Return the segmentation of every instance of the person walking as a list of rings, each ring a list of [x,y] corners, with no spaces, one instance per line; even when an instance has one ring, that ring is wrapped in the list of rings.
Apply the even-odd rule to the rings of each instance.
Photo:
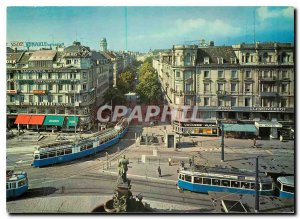
[[[254,136],[253,141],[253,145],[255,148],[256,144],[256,138]]]
[[[173,165],[170,163],[172,162],[171,157],[169,157],[168,162],[169,162],[169,166]]]
[[[158,172],[160,178],[161,176],[161,169],[159,165],[158,167]]]
[[[189,158],[189,164],[190,168],[192,165],[192,160],[193,159]]]

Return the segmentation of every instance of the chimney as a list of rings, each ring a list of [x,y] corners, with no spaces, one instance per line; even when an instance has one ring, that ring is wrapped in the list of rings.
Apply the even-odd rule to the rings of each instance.
[[[210,41],[209,44],[209,46],[213,47],[214,45],[214,41]]]
[[[17,52],[17,47],[15,47],[14,52]]]

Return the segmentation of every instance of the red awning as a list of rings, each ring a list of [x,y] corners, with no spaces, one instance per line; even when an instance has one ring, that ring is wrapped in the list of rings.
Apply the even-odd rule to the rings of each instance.
[[[33,117],[32,115],[28,123],[28,124],[33,125],[42,125],[45,117],[44,115],[34,115]]]
[[[18,115],[16,119],[14,124],[28,124],[29,121],[31,117],[31,115]]]

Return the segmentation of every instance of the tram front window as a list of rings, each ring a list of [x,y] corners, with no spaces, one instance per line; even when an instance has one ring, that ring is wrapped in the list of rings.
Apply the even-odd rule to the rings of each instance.
[[[262,188],[262,190],[272,190],[272,184],[261,184]]]
[[[283,185],[283,191],[287,192],[294,193],[294,187]]]
[[[35,154],[34,157],[34,159],[39,159],[39,154]]]
[[[24,185],[25,185],[25,180],[22,180],[18,182],[18,187],[20,187]]]

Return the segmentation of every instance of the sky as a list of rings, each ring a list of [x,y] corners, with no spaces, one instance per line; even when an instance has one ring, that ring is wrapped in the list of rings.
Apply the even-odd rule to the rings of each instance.
[[[200,39],[204,39],[207,41],[214,41],[216,45],[227,45],[238,44],[244,42],[253,43],[254,39],[261,42],[271,41],[288,42],[294,42],[294,8],[290,7],[196,7],[161,7],[124,7],[109,7],[105,6],[99,7],[21,7],[8,6],[7,11],[7,46],[11,41],[62,43],[69,45],[76,40],[93,49],[98,51],[100,39],[104,37],[107,39],[109,50],[126,50],[144,52],[155,49],[168,49],[177,44],[197,44]]]

